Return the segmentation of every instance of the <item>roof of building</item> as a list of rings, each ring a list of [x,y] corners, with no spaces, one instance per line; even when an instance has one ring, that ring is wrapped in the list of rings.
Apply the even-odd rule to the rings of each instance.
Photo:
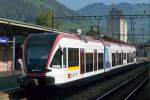
[[[9,27],[7,28],[8,30],[11,29],[17,31],[19,30],[19,32],[49,32],[53,29],[47,27],[43,27],[41,26],[28,23],[26,23],[18,21],[8,19],[0,18],[0,27],[3,27],[1,28],[6,27],[4,28]]]

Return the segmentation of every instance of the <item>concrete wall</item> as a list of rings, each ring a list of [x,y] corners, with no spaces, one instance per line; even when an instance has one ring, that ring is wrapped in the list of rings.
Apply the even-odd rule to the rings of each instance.
[[[118,19],[114,18],[116,19],[109,19],[107,23],[107,32],[108,34],[107,35],[115,39],[125,41],[123,42],[127,42],[127,37],[128,39],[127,34],[127,30],[128,32],[127,27],[127,22],[123,19]]]
[[[120,40],[125,41],[123,42],[127,42],[128,36],[126,35],[128,35],[127,31],[128,33],[127,23],[124,19],[120,19]]]

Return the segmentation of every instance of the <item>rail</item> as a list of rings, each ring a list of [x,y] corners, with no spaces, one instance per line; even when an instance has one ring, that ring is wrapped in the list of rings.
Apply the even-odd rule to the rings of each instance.
[[[149,77],[147,78],[143,81],[130,93],[124,100],[130,100],[130,98],[132,98],[134,94],[136,94],[137,91],[143,86],[144,86],[144,85],[149,79]]]
[[[110,97],[110,96],[115,94],[115,92],[123,87],[128,85],[130,83],[138,78],[143,75],[146,71],[141,71],[143,72],[139,73],[128,80],[119,85],[105,93],[101,96],[96,99],[96,100],[100,100]],[[137,90],[135,89],[131,92],[130,93],[130,94],[124,98],[126,99],[130,97],[131,94],[132,96],[132,92]],[[142,82],[141,85],[143,82],[142,80]],[[144,79],[144,81],[145,81],[145,80]],[[140,85],[139,84],[139,86],[140,86]]]

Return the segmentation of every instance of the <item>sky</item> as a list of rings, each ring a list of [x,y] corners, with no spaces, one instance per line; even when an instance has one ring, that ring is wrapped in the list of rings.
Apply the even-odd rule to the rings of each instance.
[[[150,3],[150,0],[58,0],[56,0],[69,8],[73,9],[74,10],[78,10],[82,8],[87,5],[98,2],[106,3],[104,4],[111,5],[112,3],[112,1],[114,1],[114,3],[126,2],[134,4],[137,3]]]

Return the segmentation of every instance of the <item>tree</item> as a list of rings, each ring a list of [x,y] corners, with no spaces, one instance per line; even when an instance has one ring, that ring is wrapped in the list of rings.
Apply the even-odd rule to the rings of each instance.
[[[47,27],[52,27],[52,20],[53,12],[49,10],[44,10],[40,11],[36,18],[36,24],[39,25]]]
[[[90,36],[97,37],[98,33],[95,28],[94,26],[91,26],[90,30],[88,30],[90,31],[85,34],[88,36]]]

